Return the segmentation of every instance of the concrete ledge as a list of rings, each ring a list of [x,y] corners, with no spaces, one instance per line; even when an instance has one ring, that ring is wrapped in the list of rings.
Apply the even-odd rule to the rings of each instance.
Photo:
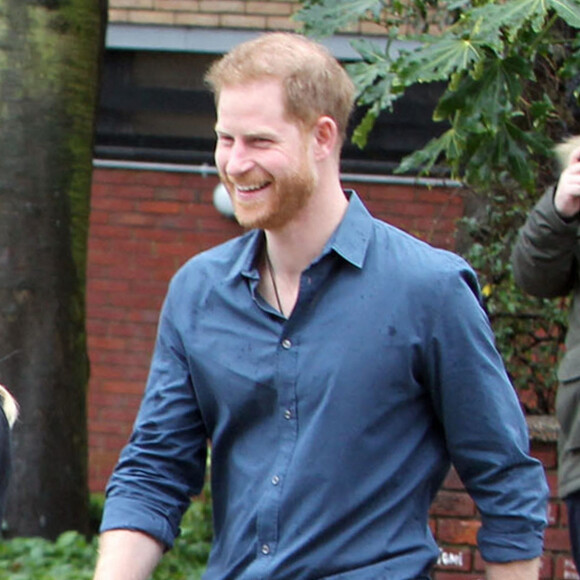
[[[529,431],[531,441],[551,443],[558,441],[559,425],[555,416],[551,415],[528,415],[526,419]]]

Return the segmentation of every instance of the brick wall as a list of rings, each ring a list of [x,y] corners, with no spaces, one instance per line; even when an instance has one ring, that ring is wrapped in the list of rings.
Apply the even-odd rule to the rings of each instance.
[[[109,0],[109,22],[114,23],[122,23],[156,25],[267,30],[295,30],[299,25],[290,18],[298,8],[300,4],[295,0]],[[348,31],[366,34],[384,34],[384,29],[371,23],[362,23]]]

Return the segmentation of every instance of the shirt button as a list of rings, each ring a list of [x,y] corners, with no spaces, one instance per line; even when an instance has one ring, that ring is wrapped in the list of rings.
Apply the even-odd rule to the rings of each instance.
[[[284,417],[286,420],[290,420],[292,417],[292,411],[288,409],[284,411]]]
[[[287,338],[283,340],[281,344],[284,349],[290,349],[292,346],[292,341],[289,339]]]
[[[263,555],[268,555],[270,552],[270,548],[268,544],[263,544],[261,548],[261,551]]]
[[[280,482],[280,477],[277,475],[276,475],[272,477],[271,482],[274,486],[277,486]]]

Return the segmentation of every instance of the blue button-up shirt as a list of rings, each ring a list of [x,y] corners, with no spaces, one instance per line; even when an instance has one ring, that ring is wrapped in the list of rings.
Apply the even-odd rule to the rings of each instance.
[[[475,274],[460,257],[435,249],[372,217],[354,193],[344,218],[318,259],[302,275],[297,305],[287,320],[259,296],[257,262],[264,243],[263,233],[255,230],[191,259],[174,277],[164,304],[149,380],[133,434],[110,481],[102,530],[121,528],[140,529],[170,546],[191,496],[203,487],[207,440],[211,441],[215,538],[205,579],[333,580],[424,579],[439,553],[428,526],[428,509],[452,461],[483,515],[479,543],[483,558],[492,561],[527,559],[540,555],[546,510],[547,488],[541,464],[529,456],[525,420],[496,348],[488,320],[481,306]]]

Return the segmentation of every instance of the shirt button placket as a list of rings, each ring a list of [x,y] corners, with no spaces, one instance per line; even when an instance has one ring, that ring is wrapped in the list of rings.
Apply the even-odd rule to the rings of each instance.
[[[271,503],[265,510],[259,520],[259,530],[258,534],[259,542],[259,553],[264,558],[263,565],[267,566],[266,561],[270,562],[276,550],[278,532],[277,523],[283,472],[287,465],[289,455],[293,446],[293,431],[290,427],[287,435],[281,438],[281,446],[279,458],[281,471],[270,476],[271,494],[270,498]],[[280,372],[284,383],[291,385],[294,379],[295,371],[295,357],[292,351],[294,347],[293,341],[287,337],[283,337],[279,343],[280,350],[284,353],[281,357],[282,370]],[[282,389],[286,396],[281,398],[284,400],[282,414],[285,421],[289,421],[294,418],[294,412],[292,406],[292,393],[287,387]]]

